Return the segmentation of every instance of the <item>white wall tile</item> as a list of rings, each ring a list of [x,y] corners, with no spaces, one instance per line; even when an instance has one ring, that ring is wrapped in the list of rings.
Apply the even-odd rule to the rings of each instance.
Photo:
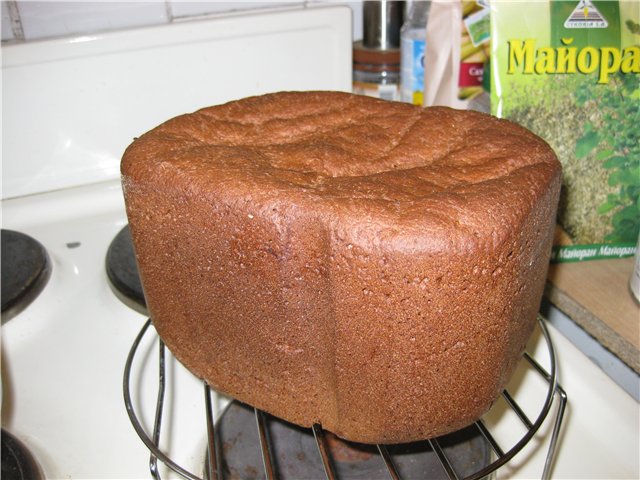
[[[286,7],[298,5],[318,6],[324,4],[345,4],[352,8],[353,14],[353,40],[362,39],[362,0],[343,1],[339,0],[224,1],[212,0],[169,0],[117,1],[104,0],[98,1],[16,0],[22,24],[25,40],[32,40],[53,37],[88,34],[112,30],[165,23],[175,19],[227,12]],[[6,0],[0,0],[2,7],[2,41],[14,39]]]
[[[294,6],[304,4],[303,0],[287,0],[279,2],[263,1],[199,1],[177,0],[169,0],[170,11],[173,18],[178,18],[237,11]]]
[[[3,1],[2,0],[1,5],[1,37],[2,41],[5,41],[14,39],[14,36],[12,28],[12,23],[7,2]]]
[[[163,23],[169,22],[165,1],[132,2],[118,2],[100,1],[96,2],[72,1],[19,1],[18,6],[26,41],[40,38],[94,33],[104,31]]]

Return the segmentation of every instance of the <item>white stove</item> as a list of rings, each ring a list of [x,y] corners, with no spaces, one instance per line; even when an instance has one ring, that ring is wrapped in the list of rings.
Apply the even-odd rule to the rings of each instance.
[[[55,40],[3,47],[3,179],[2,228],[26,233],[42,243],[49,255],[53,270],[45,287],[30,305],[2,325],[2,427],[23,442],[34,456],[45,478],[150,478],[149,453],[132,426],[123,401],[123,370],[128,353],[147,317],[116,297],[105,272],[105,257],[113,238],[127,224],[118,175],[119,157],[131,139],[171,116],[247,95],[286,89],[351,89],[351,23],[349,10],[343,7],[293,8],[266,14],[242,14],[82,38]],[[548,326],[558,356],[559,380],[569,398],[551,474],[553,478],[639,478],[639,411],[638,404],[552,326]],[[198,475],[203,475],[206,440],[202,385],[169,356],[167,363],[167,412],[162,432],[163,442],[181,465]],[[145,428],[151,431],[157,390],[156,341],[152,332],[141,344],[132,377],[134,405]],[[531,443],[496,474],[500,478],[540,478],[547,456],[556,404]],[[525,374],[513,380],[513,392],[525,408],[544,391],[535,375]],[[543,365],[548,365],[547,347],[539,334],[532,339],[530,351]],[[498,429],[508,437],[516,427],[511,419],[497,419]],[[213,403],[216,416],[228,401],[216,396]],[[161,478],[178,476],[162,466]]]

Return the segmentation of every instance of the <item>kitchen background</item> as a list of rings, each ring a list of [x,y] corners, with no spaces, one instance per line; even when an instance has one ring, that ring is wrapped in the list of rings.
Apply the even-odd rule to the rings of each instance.
[[[155,0],[143,2],[65,1],[18,1],[1,1],[2,15],[2,41],[29,41],[62,36],[87,34],[129,28],[164,24],[189,19],[196,16],[264,9],[275,9],[297,5],[304,7],[310,4],[348,4],[353,10],[353,30],[355,39],[362,38],[362,2],[344,2],[321,0],[273,2],[232,2],[208,1],[194,2],[174,0]]]
[[[300,1],[292,0],[275,2],[271,1],[257,1],[251,2],[158,0],[127,2],[119,1],[46,1],[12,0],[0,2],[2,21],[2,41],[4,45],[64,37],[74,37],[118,30],[134,29],[138,27],[155,26],[184,22],[202,17],[212,16],[239,15],[250,12],[265,12],[289,9],[293,7],[306,8],[325,5],[348,5],[352,11],[352,37],[355,41],[363,38],[363,1],[313,0]],[[597,358],[600,365],[638,399],[637,376],[611,358],[606,350],[601,353],[588,352],[590,358]]]
[[[63,61],[79,52],[79,38],[89,39],[103,32],[121,30],[134,30],[139,27],[185,24],[201,17],[241,16],[247,12],[270,12],[298,8],[302,11],[324,5],[348,5],[352,10],[352,39],[357,40],[363,37],[363,1],[345,2],[329,0],[266,2],[192,2],[152,0],[143,2],[35,1],[1,1],[3,47],[9,47],[3,53],[3,136],[7,140],[13,136],[8,132],[17,132],[16,151],[5,150],[8,141],[3,144],[3,227],[21,230],[43,239],[56,261],[54,280],[63,279],[59,284],[52,281],[38,303],[22,313],[23,321],[16,319],[2,328],[3,372],[3,428],[9,427],[28,443],[45,468],[71,476],[65,469],[74,468],[86,473],[79,461],[70,468],[62,460],[79,457],[73,449],[83,447],[84,460],[94,468],[99,460],[111,468],[117,467],[108,459],[117,457],[124,465],[123,450],[136,468],[145,469],[146,451],[141,456],[142,444],[135,436],[122,405],[120,386],[124,350],[128,351],[131,336],[129,329],[137,331],[137,321],[141,315],[120,304],[106,284],[103,268],[105,248],[118,229],[124,225],[120,193],[115,182],[88,185],[79,190],[86,197],[99,199],[92,203],[83,196],[81,202],[69,200],[76,191],[67,184],[61,185],[49,183],[35,187],[30,184],[29,170],[22,165],[32,161],[45,163],[46,158],[30,157],[22,154],[42,151],[31,148],[35,142],[28,141],[30,132],[21,122],[40,125],[47,119],[52,127],[67,126],[66,120],[77,129],[69,132],[69,147],[86,146],[82,141],[87,139],[92,147],[104,147],[101,136],[99,141],[85,131],[85,125],[108,123],[110,109],[92,109],[102,113],[89,121],[80,117],[72,122],[74,112],[85,112],[77,103],[96,100],[100,106],[119,107],[137,98],[127,90],[118,90],[120,83],[113,80],[125,77],[120,70],[109,72],[104,54],[99,65],[88,56],[87,61],[75,63],[71,71],[60,71],[54,79],[65,79],[67,85],[55,83],[46,75],[46,81],[33,74],[29,79],[32,83],[22,82],[24,77],[15,75],[25,64],[28,69],[31,62],[39,68],[40,59],[47,58],[46,72],[58,72],[52,68],[54,64],[70,65]],[[575,265],[574,276],[569,280],[591,278],[597,289],[581,291],[582,297],[572,296],[563,283],[552,289],[542,309],[552,328],[560,363],[560,382],[569,394],[569,406],[554,472],[556,478],[638,478],[638,400],[640,393],[638,374],[612,352],[617,344],[623,344],[632,359],[637,361],[638,315],[637,305],[633,304],[626,283],[629,275],[625,269],[620,289],[610,276],[596,277],[589,265]],[[71,432],[63,429],[47,415],[48,411],[66,413],[84,405],[85,386],[80,399],[72,392],[60,392],[56,385],[45,381],[59,378],[52,374],[59,367],[77,366],[76,352],[87,353],[92,360],[90,367],[105,376],[90,377],[97,391],[95,410],[113,409],[109,420],[95,419],[86,410],[73,412],[94,432],[101,426],[118,427],[118,442],[108,442],[108,448],[87,442],[85,437],[98,435],[79,433],[74,425]],[[39,331],[61,319],[80,327],[77,336],[86,339],[86,344],[72,344],[64,349],[65,355],[57,356],[43,366],[37,359],[27,358],[26,351],[32,340],[21,343],[16,340],[28,338],[23,331]],[[629,313],[632,321],[627,322],[628,341],[599,321],[598,311],[593,315],[582,306],[609,287],[618,289],[616,300],[605,299],[602,303],[616,320],[620,318],[618,307]],[[36,106],[44,95],[29,89],[31,85],[53,86],[52,92],[66,91],[76,88],[80,94],[63,107],[49,111],[37,110]],[[529,470],[518,464],[503,471],[502,478],[530,478],[542,471],[541,464],[524,455],[529,464]],[[126,60],[129,53],[139,58],[150,50],[124,44],[134,52],[123,52],[112,45],[123,38],[128,42],[143,37],[136,32],[129,36],[107,38],[105,42]],[[145,57],[136,72],[143,78],[124,78],[123,83],[137,86],[149,77],[149,65],[154,66],[155,56],[147,62]],[[64,163],[71,154],[83,154],[85,150],[71,148],[67,151],[53,151],[52,155],[67,171],[77,163]],[[160,114],[154,110],[143,118],[132,115],[120,122],[139,131],[148,119]],[[50,203],[50,195],[41,197],[50,208],[41,212],[40,197],[33,192],[56,189],[51,195],[61,195],[62,201]],[[87,301],[76,308],[77,314],[72,317],[70,308],[59,300],[78,295]],[[163,29],[153,41],[163,45],[185,31],[174,25],[178,32],[173,36]],[[48,231],[46,227],[53,224],[48,211],[55,212],[68,230],[56,226]],[[93,191],[105,185],[110,186],[108,203]],[[114,133],[110,128],[109,148],[125,133],[124,128]],[[86,76],[97,89],[81,89],[85,85],[77,80]],[[45,141],[55,139],[56,128],[47,128]],[[24,364],[32,377],[27,381],[18,368]],[[99,40],[84,43],[88,47],[104,48]],[[177,98],[164,99],[169,109],[179,102]],[[17,177],[21,183],[7,188],[6,181]],[[96,182],[99,177],[84,174],[84,182]],[[54,339],[62,338],[60,327],[52,328]],[[63,38],[64,42],[50,44],[39,40]],[[49,330],[44,330],[46,342],[53,349]],[[82,219],[77,225],[67,220],[67,216]],[[566,276],[565,270],[559,270],[556,275],[560,281]],[[89,161],[101,161],[101,155],[89,155]],[[562,311],[553,306],[564,302],[569,306]],[[588,318],[591,324],[576,324],[581,317]],[[100,73],[107,75],[108,81],[96,81]],[[118,69],[129,64],[124,61],[113,63]],[[104,306],[99,312],[94,312],[94,303]],[[46,407],[36,401],[43,398],[49,401]],[[81,267],[63,278],[77,263]],[[211,87],[204,81],[197,88],[206,89]],[[593,268],[607,264],[592,261]],[[151,110],[157,102],[148,102]],[[619,260],[626,267],[632,263]],[[347,43],[340,42],[342,52]],[[84,234],[89,230],[96,238]],[[166,55],[177,55],[168,49]],[[39,386],[34,378],[43,380]],[[102,365],[105,357],[109,365]],[[66,208],[57,208],[60,202]],[[51,52],[59,56],[52,59]]]

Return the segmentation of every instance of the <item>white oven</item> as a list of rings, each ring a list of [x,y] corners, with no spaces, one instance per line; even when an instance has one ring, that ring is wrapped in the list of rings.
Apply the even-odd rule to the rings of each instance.
[[[33,238],[40,257],[35,290],[30,295],[18,290],[17,299],[2,315],[2,432],[28,450],[43,478],[151,478],[156,467],[141,436],[153,438],[158,395],[160,348],[152,326],[143,331],[146,320],[143,307],[117,286],[108,257],[120,253],[114,241],[127,225],[118,171],[120,155],[133,138],[172,116],[240,97],[272,91],[312,89],[351,90],[351,13],[347,7],[322,5],[312,8],[294,7],[260,13],[248,12],[125,31],[2,46],[2,228]],[[539,328],[528,349],[547,374],[553,370],[549,350],[555,350],[558,390],[526,359],[508,390],[528,419],[523,423],[508,405],[493,409],[484,421],[504,451],[525,436],[551,394],[548,413],[520,451],[496,470],[498,478],[540,478],[545,471],[553,478],[638,478],[638,404],[546,321],[552,348]],[[165,351],[163,380],[165,388],[159,440],[161,455],[197,476],[206,477],[208,433],[207,406],[213,418],[236,419],[226,428],[229,436],[244,422],[253,430],[268,423],[272,433],[276,421],[237,408],[225,410],[230,400],[208,391]],[[264,459],[254,451],[239,451],[246,478],[264,478]],[[365,450],[345,462],[376,462],[383,476],[391,475],[378,451]],[[286,478],[325,478],[325,470],[293,469]],[[157,473],[161,478],[181,476],[160,459]],[[3,249],[3,282],[10,258],[19,260],[17,251]],[[430,478],[428,471],[402,470],[405,478]],[[218,463],[231,447],[230,436],[216,450]],[[389,447],[391,462],[402,463],[402,451]],[[561,390],[569,397],[563,417],[559,417]],[[321,456],[313,435],[305,433],[312,452]],[[482,454],[491,461],[500,455],[485,446]],[[368,478],[372,469],[348,478]],[[551,445],[554,428],[559,428],[556,446]]]

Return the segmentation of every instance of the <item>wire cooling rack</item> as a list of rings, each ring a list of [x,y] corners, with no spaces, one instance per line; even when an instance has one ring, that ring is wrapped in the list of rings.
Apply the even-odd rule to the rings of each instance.
[[[487,477],[512,460],[533,438],[547,418],[556,399],[557,406],[544,466],[541,478],[549,479],[556,450],[557,442],[567,402],[567,394],[557,382],[557,365],[554,347],[543,318],[539,316],[538,321],[549,354],[549,372],[528,353],[524,353],[522,361],[528,369],[536,371],[546,386],[546,394],[533,421],[526,413],[524,409],[506,389],[501,393],[505,404],[517,417],[524,427],[524,433],[516,440],[506,446],[500,444],[484,417],[471,425],[488,444],[491,455],[489,463],[479,465],[473,472],[461,476],[448,455],[441,438],[427,440],[426,448],[436,456],[444,477],[453,480],[472,480]],[[171,355],[158,337],[158,388],[152,432],[148,432],[141,424],[139,413],[134,410],[131,392],[131,376],[134,359],[139,352],[144,335],[156,335],[150,320],[147,320],[133,343],[125,365],[123,385],[125,406],[133,427],[150,452],[149,470],[152,478],[161,479],[157,463],[162,462],[172,471],[187,479],[198,480],[222,480],[225,476],[221,454],[222,448],[217,437],[212,406],[212,390],[203,382],[203,405],[206,421],[203,431],[207,439],[207,445],[202,476],[187,470],[161,449],[160,438],[166,392],[166,355]],[[268,433],[268,415],[254,408],[257,432],[261,452],[265,478],[271,480],[280,479],[277,466],[274,461],[274,448]],[[317,452],[327,480],[340,480],[325,431],[317,424],[310,429],[317,446]],[[390,480],[402,480],[391,446],[376,445],[375,448],[383,461]]]

